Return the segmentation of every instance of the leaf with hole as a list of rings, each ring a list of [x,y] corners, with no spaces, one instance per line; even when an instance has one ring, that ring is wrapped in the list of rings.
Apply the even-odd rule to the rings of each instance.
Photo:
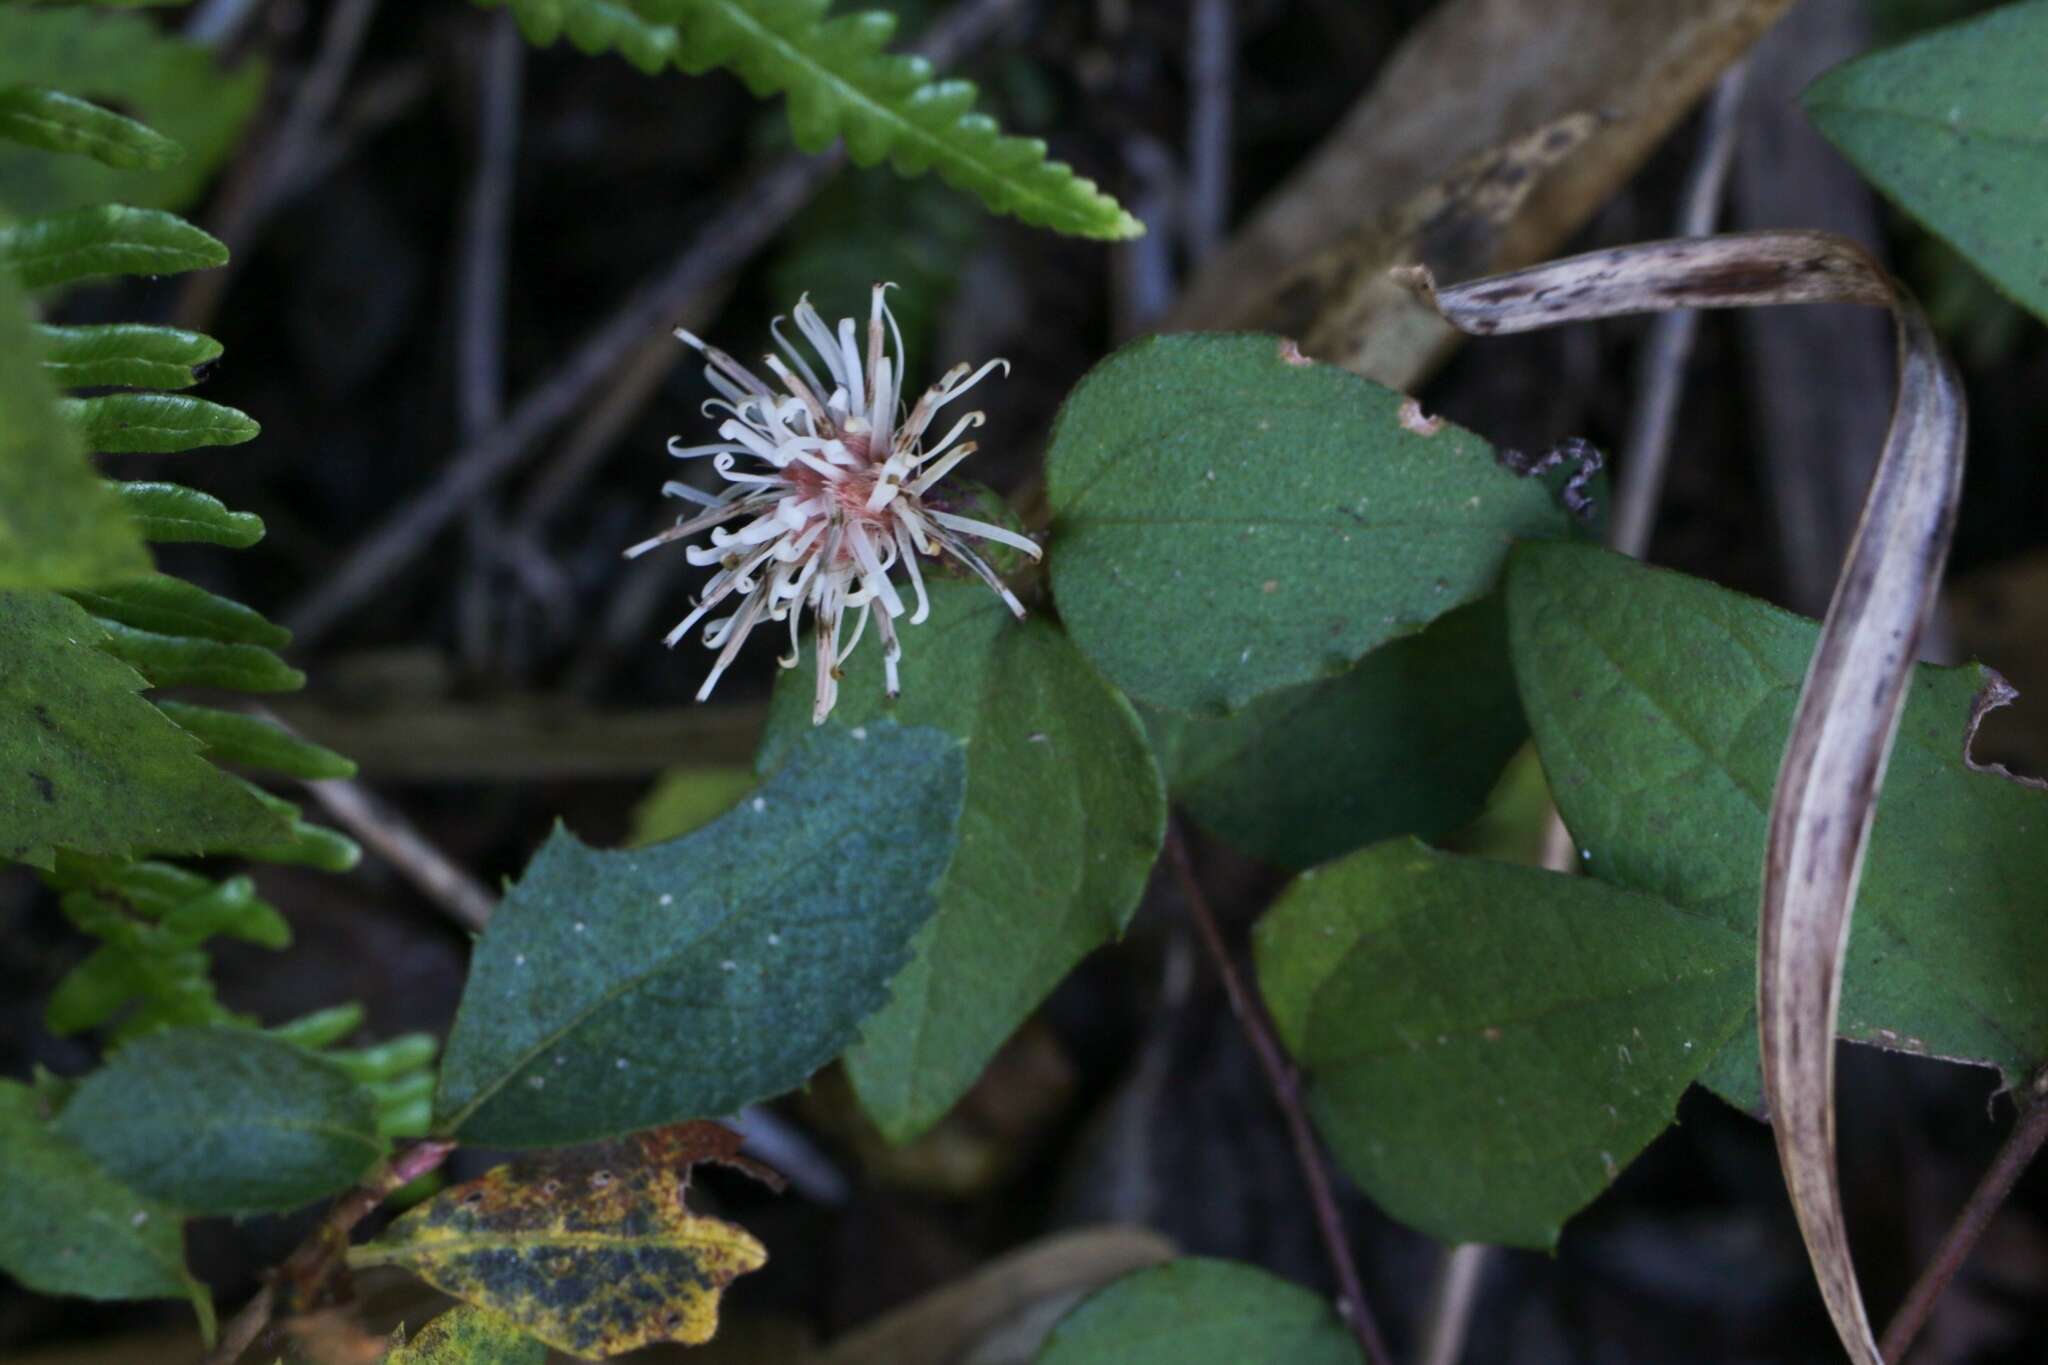
[[[936,910],[938,883],[953,855],[966,770],[958,740],[928,727],[885,727],[858,738],[839,728],[816,731],[790,750],[782,767],[739,807],[690,836],[638,849],[605,853],[558,829],[507,894],[479,941],[445,1054],[436,1112],[441,1129],[477,1144],[535,1146],[589,1140],[679,1120],[726,1113],[795,1087],[845,1047],[909,956],[911,939]]]
[[[1509,473],[1480,438],[1446,423],[1427,436],[1403,416],[1403,396],[1331,366],[1297,363],[1288,344],[1269,336],[1195,334],[1141,340],[1103,361],[1070,394],[1055,425],[1047,460],[1047,493],[1055,517],[1049,555],[1053,592],[1072,639],[1111,681],[1139,702],[1209,716],[1237,709],[1268,693],[1330,678],[1368,653],[1489,592],[1514,539],[1563,535],[1567,518],[1544,484]]]
[[[1585,547],[1528,546],[1517,552],[1506,588],[1515,671],[1552,790],[1592,876],[1646,891],[1754,938],[1771,792],[1818,625],[1705,582]],[[1975,665],[1959,668],[1920,667],[1901,723],[1873,829],[1845,971],[1839,1032],[1847,1038],[1923,1054],[1991,1063],[2015,1083],[2048,1057],[2048,1001],[2032,985],[2048,976],[2048,940],[2030,929],[2048,916],[2048,883],[2039,875],[2041,831],[2048,828],[2048,794],[1967,765],[1964,746],[1974,707],[1997,676]],[[1753,1018],[1705,1079],[1743,1107],[1756,1108],[1760,1094]]]
[[[1312,1116],[1347,1172],[1390,1214],[1439,1239],[1548,1248],[1566,1219],[1596,1196],[1671,1119],[1678,1097],[1747,1016],[1754,973],[1752,948],[1742,935],[1648,896],[1565,874],[1437,852],[1414,840],[1393,840],[1299,878],[1258,924],[1255,941],[1260,987],[1288,1050],[1306,1071]]]
[[[933,1124],[970,1088],[1000,1047],[1083,955],[1120,934],[1134,911],[1164,834],[1165,799],[1137,717],[1055,627],[1038,620],[1019,622],[981,586],[936,581],[930,585],[931,620],[907,629],[901,698],[887,702],[879,649],[856,653],[848,660],[833,723],[875,736],[903,725],[931,725],[961,738],[967,758],[967,789],[957,852],[940,890],[938,913],[918,938],[916,957],[892,983],[890,1003],[866,1023],[846,1063],[864,1108],[887,1136],[902,1142]],[[795,673],[776,692],[762,754],[764,766],[781,761],[810,729],[810,686]]]

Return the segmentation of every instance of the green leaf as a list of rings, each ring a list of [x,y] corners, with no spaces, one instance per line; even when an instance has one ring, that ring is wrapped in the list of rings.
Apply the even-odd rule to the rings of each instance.
[[[285,692],[303,687],[305,675],[287,665],[268,648],[137,629],[118,622],[101,620],[107,652],[140,670],[154,687],[198,686],[223,688],[246,692]]]
[[[102,276],[171,274],[224,264],[228,258],[225,246],[204,231],[167,212],[109,204],[0,226],[0,269],[11,271],[23,285],[32,289]]]
[[[235,781],[202,758],[199,745],[138,694],[146,680],[100,648],[105,633],[79,606],[53,593],[0,593],[0,855],[48,868],[58,847],[115,857],[150,851],[197,853],[276,839],[282,826]]]
[[[369,1094],[333,1062],[262,1033],[235,1028],[197,1028],[157,1033],[128,1043],[83,1081],[56,1121],[56,1128],[119,1178],[146,1194],[195,1214],[240,1214],[294,1209],[348,1187],[383,1154]]]
[[[1299,879],[1256,927],[1259,982],[1284,1042],[1308,1074],[1311,1114],[1346,1171],[1392,1216],[1441,1239],[1549,1248],[1567,1217],[1595,1197],[1671,1119],[1679,1095],[1746,1016],[1753,982],[1753,950],[1741,935],[1643,895],[1565,874],[1444,854],[1406,838],[1375,846]]]
[[[95,13],[88,8],[59,9],[0,5],[0,86],[23,83],[52,88],[123,111],[184,148],[186,155],[177,164],[156,170],[117,169],[74,157],[55,158],[38,151],[0,145],[0,196],[14,212],[40,214],[117,201],[152,208],[181,209],[195,202],[215,171],[240,142],[242,131],[257,107],[265,80],[261,62],[250,61],[224,69],[217,51],[173,36],[148,18]]]
[[[1507,659],[1505,615],[1496,596],[1442,616],[1420,633],[1382,646],[1339,677],[1266,695],[1232,716],[1207,721],[1154,710],[1146,721],[1175,799],[1203,826],[1246,853],[1284,867],[1306,868],[1398,833],[1437,837],[1476,819],[1503,768],[1528,733]]]
[[[206,335],[171,327],[145,324],[101,324],[69,326],[41,325],[36,329],[44,348],[43,367],[58,385],[66,387],[112,387],[150,389],[181,389],[196,383],[222,354],[221,344]]]
[[[68,594],[96,616],[130,626],[162,633],[190,635],[226,642],[281,648],[290,643],[290,631],[271,623],[252,608],[217,595],[175,576],[160,573],[95,590],[79,590]]]
[[[474,0],[484,8],[510,7],[527,42],[547,47],[566,34],[572,44],[586,56],[615,51],[648,76],[660,72],[678,56],[679,38],[672,25],[650,22],[622,0]]]
[[[757,785],[757,776],[749,767],[681,767],[664,773],[634,811],[629,845],[636,847],[672,839],[694,831],[735,807]]]
[[[215,761],[262,769],[307,781],[351,778],[358,769],[352,761],[332,750],[304,740],[260,717],[160,699],[158,708],[182,729],[204,741],[208,755]]]
[[[981,586],[939,582],[930,586],[931,620],[905,630],[904,695],[886,703],[879,649],[851,656],[831,723],[875,736],[894,724],[934,726],[962,739],[967,757],[967,788],[957,851],[940,892],[938,913],[918,937],[916,957],[892,983],[890,1004],[866,1023],[846,1062],[865,1109],[891,1140],[905,1141],[936,1122],[975,1081],[1001,1045],[1083,955],[1119,934],[1133,913],[1164,834],[1165,799],[1140,726],[1128,703],[1103,683],[1058,629],[1038,620],[1019,623]],[[811,685],[793,673],[776,691],[761,758],[765,767],[780,762],[810,730]]]
[[[1056,1325],[1036,1358],[1037,1365],[1240,1365],[1254,1361],[1286,1362],[1290,1365],[1357,1365],[1364,1360],[1359,1348],[1329,1302],[1301,1287],[1243,1262],[1188,1257],[1129,1273],[1088,1296]]]
[[[417,1336],[404,1343],[386,1357],[382,1365],[545,1365],[549,1351],[546,1345],[526,1335],[510,1318],[473,1305],[459,1304],[430,1320]]]
[[[111,486],[145,540],[163,543],[196,542],[243,549],[260,541],[265,531],[262,521],[256,514],[231,511],[213,496],[179,485],[161,482],[129,481]]]
[[[1514,667],[1552,790],[1591,875],[1643,890],[1753,937],[1771,794],[1817,625],[1711,584],[1585,547],[1544,545],[1517,551],[1507,588]],[[2015,1083],[2048,1056],[2048,998],[2035,987],[2048,976],[2048,939],[2028,927],[2048,921],[2040,832],[2048,822],[2048,794],[1965,765],[1964,740],[1974,702],[1996,677],[1983,667],[1923,668],[1917,670],[1876,817],[1847,958],[1839,1027],[1844,1037],[1936,1056],[1994,1063]],[[1706,1079],[1736,1103],[1754,1108],[1760,1089],[1752,1021]]]
[[[175,1210],[128,1189],[46,1125],[38,1097],[29,1086],[0,1079],[0,1268],[34,1292],[102,1299],[188,1298],[210,1326],[212,1302],[184,1267],[182,1221]]]
[[[1824,75],[1804,96],[1805,109],[1819,128],[1888,196],[1966,256],[2014,299],[2048,321],[2048,129],[2042,115],[2043,64],[2048,55],[2048,0],[2032,0],[2002,7],[1889,50],[1862,58]]]
[[[146,572],[150,558],[114,495],[95,476],[76,437],[58,415],[56,394],[38,364],[38,349],[25,317],[25,303],[13,281],[0,271],[0,589],[81,586]]]
[[[957,741],[930,729],[888,728],[861,740],[834,728],[798,744],[784,768],[738,809],[689,837],[639,850],[601,853],[558,828],[505,898],[479,941],[447,1046],[436,1110],[440,1127],[469,1141],[506,1147],[570,1143],[691,1117],[722,1114],[796,1086],[844,1047],[908,955],[909,942],[935,909],[937,884],[952,855],[966,769]]]
[[[799,148],[816,153],[842,137],[855,164],[869,167],[887,159],[905,176],[935,170],[950,186],[975,194],[991,211],[1011,214],[1030,224],[1086,237],[1121,239],[1142,235],[1143,225],[1064,163],[1048,160],[1042,141],[1002,136],[992,118],[972,111],[977,89],[966,80],[933,80],[929,62],[883,51],[895,28],[895,15],[875,9],[826,19],[827,0],[638,0],[636,7],[647,19],[676,26],[683,40],[679,64],[693,75],[715,67],[731,68],[757,97],[785,93],[792,132]]]
[[[175,394],[121,393],[85,399],[62,399],[60,409],[92,450],[113,453],[169,453],[201,447],[232,445],[248,442],[260,433],[260,426],[243,412],[207,400]]]
[[[1331,677],[1370,651],[1489,591],[1513,538],[1562,534],[1567,519],[1543,484],[1502,469],[1480,438],[1446,423],[1429,437],[1403,426],[1400,395],[1330,365],[1292,363],[1286,343],[1252,334],[1163,336],[1135,343],[1098,365],[1070,395],[1053,429],[1046,484],[1055,520],[1049,555],[1054,593],[1074,642],[1127,695],[1155,706],[1213,715],[1236,709],[1266,693]]]
[[[125,169],[163,169],[183,159],[183,148],[146,125],[74,96],[35,86],[17,85],[0,87],[0,138],[43,150],[84,155],[109,166]]]

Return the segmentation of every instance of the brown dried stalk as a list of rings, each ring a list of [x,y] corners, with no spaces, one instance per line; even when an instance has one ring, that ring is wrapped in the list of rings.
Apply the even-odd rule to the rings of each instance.
[[[1852,302],[1891,308],[1897,326],[1900,378],[1889,431],[1805,681],[1773,797],[1759,932],[1758,1006],[1765,1088],[1782,1167],[1825,1302],[1856,1365],[1882,1365],[1849,1254],[1836,1167],[1833,1062],[1842,968],[1854,900],[1878,796],[1917,652],[1949,546],[1960,489],[1966,422],[1961,383],[1911,296],[1854,243],[1827,233],[1775,231],[1675,240],[1596,252],[1438,291],[1423,271],[1406,275],[1460,330],[1480,334],[1514,332],[1597,318],[1684,308]]]

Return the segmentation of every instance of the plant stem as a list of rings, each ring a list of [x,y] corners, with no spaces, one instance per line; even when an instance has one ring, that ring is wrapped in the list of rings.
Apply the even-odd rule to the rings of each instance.
[[[2048,1072],[2042,1072],[2029,1085],[2016,1124],[1887,1327],[1879,1345],[1886,1365],[1899,1365],[1929,1317],[1937,1300],[1968,1258],[1982,1234],[2018,1180],[2048,1138]]]
[[[399,1188],[438,1168],[455,1149],[456,1143],[443,1139],[420,1139],[402,1145],[369,1172],[355,1188],[338,1198],[319,1227],[293,1252],[271,1279],[228,1323],[215,1350],[207,1356],[203,1365],[233,1365],[266,1329],[280,1304],[289,1312],[303,1311],[344,1262],[351,1232],[366,1217]]]
[[[1231,1007],[1258,1060],[1286,1124],[1308,1192],[1319,1231],[1338,1284],[1338,1310],[1371,1365],[1391,1365],[1392,1360],[1367,1303],[1337,1207],[1334,1192],[1302,1101],[1299,1072],[1284,1052],[1262,1003],[1245,986],[1194,871],[1184,840],[1176,827],[1168,833],[1168,852],[1188,911],[1205,949],[1219,974]]]

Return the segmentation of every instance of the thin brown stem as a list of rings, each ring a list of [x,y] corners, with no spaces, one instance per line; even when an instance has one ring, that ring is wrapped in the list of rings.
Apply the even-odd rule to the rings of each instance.
[[[215,1350],[207,1356],[203,1365],[233,1365],[263,1333],[280,1307],[289,1312],[301,1312],[313,1303],[344,1265],[349,1236],[359,1223],[401,1187],[439,1168],[457,1145],[445,1139],[421,1139],[400,1145],[346,1194],[337,1199],[318,1228],[292,1253],[271,1279],[228,1323]]]
[[[2014,1127],[1885,1330],[1879,1346],[1886,1365],[1900,1365],[1943,1292],[1968,1259],[1978,1241],[2016,1183],[2048,1139],[2048,1071],[2035,1077]]]
[[[1181,889],[1183,900],[1206,951],[1219,974],[1233,1012],[1257,1058],[1284,1119],[1307,1188],[1317,1225],[1338,1284],[1338,1310],[1371,1365],[1391,1365],[1392,1359],[1370,1310],[1342,1223],[1331,1181],[1303,1104],[1299,1072],[1286,1055],[1261,1001],[1246,987],[1195,874],[1184,840],[1175,828],[1167,836],[1168,855]]]

